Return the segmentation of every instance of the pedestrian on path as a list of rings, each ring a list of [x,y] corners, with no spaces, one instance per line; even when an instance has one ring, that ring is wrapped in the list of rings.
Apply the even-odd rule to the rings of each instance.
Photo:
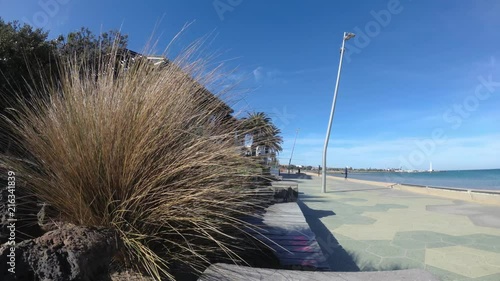
[[[348,169],[346,165],[345,169],[345,173],[344,171],[345,177],[346,180],[348,176]]]

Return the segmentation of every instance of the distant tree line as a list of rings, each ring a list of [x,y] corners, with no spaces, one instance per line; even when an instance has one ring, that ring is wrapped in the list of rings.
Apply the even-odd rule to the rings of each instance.
[[[128,37],[115,30],[108,31],[96,36],[87,27],[65,35],[61,35],[53,40],[48,40],[48,32],[41,29],[36,29],[26,24],[22,25],[16,21],[6,23],[0,17],[0,79],[1,107],[2,111],[16,100],[16,95],[29,99],[40,93],[48,79],[57,81],[59,72],[58,62],[64,62],[75,56],[85,57],[90,60],[89,63],[96,65],[98,60],[106,55],[112,48],[113,44],[117,44],[119,48],[125,50],[128,42]]]
[[[28,102],[35,98],[47,98],[45,89],[50,86],[58,84],[60,63],[69,62],[72,57],[86,58],[87,65],[98,66],[98,62],[106,56],[112,48],[113,44],[117,45],[120,50],[126,50],[129,37],[115,30],[111,30],[98,35],[93,34],[87,27],[65,35],[61,35],[52,40],[48,40],[48,32],[38,28],[36,29],[26,24],[21,24],[17,21],[6,22],[0,17],[0,114],[10,117],[15,116],[15,111],[20,106],[19,101]],[[1,150],[9,149],[10,141],[5,130],[9,130],[9,126],[2,117],[0,125],[3,131],[0,137]]]

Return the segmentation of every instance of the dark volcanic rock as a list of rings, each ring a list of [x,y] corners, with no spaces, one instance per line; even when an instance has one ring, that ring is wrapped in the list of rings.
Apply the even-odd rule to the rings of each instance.
[[[298,197],[298,192],[297,190],[292,188],[293,187],[288,187],[288,189],[284,188],[278,188],[274,196],[275,200],[278,202],[296,202]]]
[[[15,252],[15,274],[9,272],[10,250],[11,245],[5,244],[0,247],[0,280],[78,280],[109,280],[109,265],[113,256],[118,248],[117,241],[114,234],[107,230],[66,225],[59,229],[48,232],[39,238],[27,240],[17,244]]]

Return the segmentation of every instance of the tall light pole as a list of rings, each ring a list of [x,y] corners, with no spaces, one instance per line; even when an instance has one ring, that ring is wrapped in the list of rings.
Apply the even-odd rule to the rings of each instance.
[[[354,35],[356,34],[344,32],[342,43],[340,58],[336,84],[335,89],[329,121],[325,141],[323,153],[323,157],[322,184],[322,192],[326,194],[326,177],[327,163],[326,165],[327,150],[331,129],[335,108],[336,101],[338,90],[340,80],[341,72],[343,57],[345,50],[345,41],[346,41],[356,36]]]
[[[293,155],[296,142],[297,137],[300,129],[298,129],[297,128],[296,133],[292,149],[290,158],[288,166],[288,173],[290,173],[290,168]]]

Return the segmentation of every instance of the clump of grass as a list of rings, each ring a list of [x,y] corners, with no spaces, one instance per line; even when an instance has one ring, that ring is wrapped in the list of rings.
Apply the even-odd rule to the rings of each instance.
[[[252,170],[257,166],[252,158],[242,157],[235,144],[237,125],[228,115],[231,111],[220,100],[208,94],[202,84],[207,85],[215,76],[214,72],[206,72],[202,60],[191,62],[193,49],[187,50],[185,55],[163,66],[155,66],[140,58],[130,65],[121,64],[116,48],[109,56],[101,57],[97,68],[77,56],[61,64],[61,80],[52,85],[46,84],[45,91],[49,98],[37,100],[25,105],[11,122],[16,144],[29,157],[22,159],[4,156],[2,165],[14,170],[24,181],[26,192],[49,205],[51,218],[78,225],[106,227],[115,231],[123,246],[117,261],[127,267],[137,265],[139,269],[156,278],[174,278],[169,269],[172,264],[182,264],[199,271],[208,262],[209,256],[222,254],[235,261],[239,259],[234,247],[247,227],[238,217],[250,213],[259,206],[261,197],[251,189]]]

